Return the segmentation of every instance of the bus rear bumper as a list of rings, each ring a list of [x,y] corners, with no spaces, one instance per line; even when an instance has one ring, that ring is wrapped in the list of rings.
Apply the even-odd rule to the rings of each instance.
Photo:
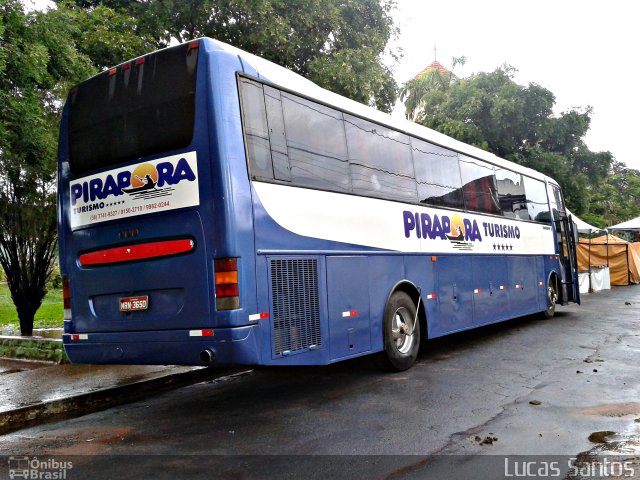
[[[245,327],[210,329],[130,332],[86,333],[63,334],[63,342],[66,353],[72,363],[103,364],[175,365],[224,365],[259,364],[259,351],[255,326],[243,326]]]

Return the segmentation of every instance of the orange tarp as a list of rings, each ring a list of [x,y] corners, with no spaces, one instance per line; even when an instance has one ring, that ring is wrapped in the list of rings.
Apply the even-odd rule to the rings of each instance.
[[[581,238],[577,247],[577,253],[578,267],[580,272],[589,271],[589,261],[592,268],[609,266],[610,272],[611,285],[629,285],[629,283],[640,283],[640,277],[639,273],[640,263],[640,243],[630,243],[616,236],[610,234],[588,240],[588,239]]]

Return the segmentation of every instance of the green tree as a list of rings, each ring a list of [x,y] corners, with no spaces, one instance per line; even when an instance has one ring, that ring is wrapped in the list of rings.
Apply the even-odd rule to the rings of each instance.
[[[109,7],[136,18],[135,33],[153,39],[157,46],[167,45],[171,39],[183,41],[202,36],[207,36],[226,42],[286,67],[310,79],[325,88],[388,112],[395,104],[397,87],[390,68],[385,65],[382,59],[389,40],[398,34],[390,14],[395,5],[394,0],[144,0],[128,2],[117,0],[76,0],[76,4],[91,11],[103,7]]]
[[[137,19],[127,13],[126,7],[130,6],[133,2],[122,0],[116,0],[108,2],[92,1],[86,1],[58,0],[56,9],[49,10],[46,14],[47,21],[61,23],[67,25],[66,33],[69,37],[71,47],[75,49],[76,53],[88,58],[95,67],[102,69],[116,65],[124,61],[144,54],[163,46],[163,43],[139,30]]]
[[[640,171],[629,168],[623,163],[614,161],[611,167],[609,175],[604,183],[594,192],[589,211],[584,217],[586,221],[601,227],[612,225],[640,216]]]
[[[490,151],[500,157],[511,160],[542,172],[556,179],[563,188],[568,205],[577,214],[585,213],[589,210],[591,196],[606,179],[613,159],[609,152],[591,152],[584,143],[584,137],[589,128],[591,109],[575,109],[556,115],[552,114],[555,98],[552,92],[534,83],[522,87],[513,80],[516,70],[507,64],[490,73],[481,73],[447,84],[445,88],[431,88],[423,90],[422,98],[413,100],[412,105],[419,105],[419,109],[414,114],[420,123],[465,142]],[[406,114],[411,115],[412,111],[408,109]],[[405,84],[405,89],[412,86]]]
[[[0,261],[18,314],[22,335],[31,335],[33,326],[33,318],[46,292],[46,281],[51,272],[55,260],[56,232],[55,195],[56,145],[60,100],[71,82],[91,74],[93,70],[87,58],[77,53],[70,38],[70,31],[73,27],[60,19],[40,12],[26,14],[19,0],[1,0],[0,5],[0,103],[3,107],[0,111]]]

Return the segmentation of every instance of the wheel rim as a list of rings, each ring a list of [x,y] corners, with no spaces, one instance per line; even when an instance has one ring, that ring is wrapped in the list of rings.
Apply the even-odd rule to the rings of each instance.
[[[555,289],[551,283],[548,286],[548,297],[549,309],[553,309],[555,305],[557,300],[557,294]]]
[[[408,309],[401,307],[394,312],[392,322],[392,338],[396,348],[401,354],[405,355],[409,353],[412,347],[413,341],[413,320]]]

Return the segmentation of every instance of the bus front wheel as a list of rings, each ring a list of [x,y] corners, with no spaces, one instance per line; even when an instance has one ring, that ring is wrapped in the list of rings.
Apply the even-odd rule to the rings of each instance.
[[[417,357],[420,345],[420,324],[417,314],[416,306],[408,294],[398,291],[391,295],[385,308],[383,329],[384,337],[384,358],[388,367],[397,371],[405,371],[413,365]]]
[[[551,277],[548,282],[547,291],[547,301],[548,307],[543,313],[545,318],[549,319],[553,317],[555,313],[555,309],[558,298],[558,296],[555,279]]]

